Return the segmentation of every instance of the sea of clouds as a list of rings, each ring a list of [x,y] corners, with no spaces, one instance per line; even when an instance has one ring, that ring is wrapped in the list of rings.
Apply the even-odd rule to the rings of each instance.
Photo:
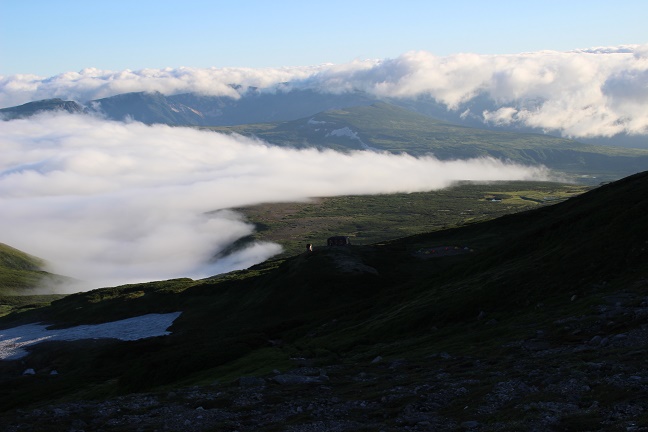
[[[545,168],[519,166],[492,159],[441,162],[431,156],[419,158],[366,151],[344,154],[329,151],[281,149],[253,139],[183,128],[108,121],[90,116],[52,114],[0,123],[0,241],[48,260],[55,272],[83,280],[73,290],[186,276],[197,278],[248,267],[281,252],[279,244],[258,242],[216,261],[212,258],[239,239],[252,233],[255,227],[230,208],[265,202],[293,201],[323,196],[425,191],[447,187],[458,180],[488,180],[548,179]],[[442,57],[426,52],[410,52],[393,59],[356,61],[345,64],[261,69],[237,68],[179,68],[112,71],[89,69],[46,77],[30,75],[0,76],[0,107],[55,97],[82,102],[128,92],[158,91],[168,95],[189,92],[238,98],[251,87],[267,92],[305,88],[326,92],[363,91],[377,96],[402,98],[431,97],[453,111],[479,118],[487,124],[536,127],[575,137],[612,136],[616,134],[648,134],[648,45],[630,45],[563,52],[547,51],[507,55],[458,54]],[[475,113],[470,101],[488,99],[491,107]]]
[[[408,98],[428,95],[443,104],[450,110],[465,110],[467,103],[478,97],[487,98],[494,107],[469,113],[487,124],[502,125],[517,125],[542,129],[572,137],[609,137],[617,134],[646,135],[648,131],[648,45],[629,45],[576,50],[568,52],[546,51],[506,55],[483,55],[464,53],[441,57],[424,51],[406,53],[394,59],[355,61],[344,64],[329,64],[313,66],[259,69],[241,68],[180,68],[107,71],[90,68],[77,72],[68,72],[50,77],[27,75],[0,76],[0,107],[12,106],[35,100],[58,97],[83,102],[127,92],[158,91],[167,95],[190,92],[237,98],[250,87],[273,92],[277,89],[308,88],[326,92],[364,91],[377,96]]]
[[[446,187],[460,180],[487,181],[491,180],[548,179],[548,172],[545,168],[520,166],[489,158],[440,162],[432,156],[419,158],[366,151],[344,154],[332,151],[300,150],[274,147],[253,139],[185,128],[109,121],[91,116],[59,113],[0,123],[0,241],[49,261],[54,272],[83,280],[82,285],[68,287],[69,291],[179,277],[199,278],[248,267],[280,252],[282,247],[273,243],[258,242],[214,262],[213,257],[239,239],[252,233],[255,228],[230,208],[265,202],[281,202],[336,195],[427,191]]]

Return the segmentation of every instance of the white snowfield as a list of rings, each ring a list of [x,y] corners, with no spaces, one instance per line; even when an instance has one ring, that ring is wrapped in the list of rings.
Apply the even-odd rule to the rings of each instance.
[[[0,360],[13,360],[25,357],[28,353],[23,347],[46,341],[68,341],[88,339],[113,338],[128,341],[171,334],[166,329],[171,326],[174,320],[180,316],[181,312],[162,314],[150,314],[102,324],[92,325],[83,325],[65,329],[47,330],[48,325],[40,324],[29,324],[7,329],[0,329]]]

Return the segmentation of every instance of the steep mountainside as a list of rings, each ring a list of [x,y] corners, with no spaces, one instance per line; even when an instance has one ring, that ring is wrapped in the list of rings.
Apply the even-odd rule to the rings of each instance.
[[[239,99],[220,97],[203,96],[194,94],[182,94],[168,97],[171,102],[187,105],[202,113],[203,119],[200,125],[212,126],[284,121],[296,119],[305,116],[315,114],[322,111],[350,106],[364,106],[375,102],[377,100],[363,93],[330,94],[307,90],[278,91],[270,93],[261,92],[252,89]]]
[[[181,126],[215,126],[290,120],[329,109],[349,106],[368,105],[376,100],[359,93],[338,95],[326,94],[305,90],[296,90],[285,92],[264,93],[251,89],[241,99],[193,94],[184,94],[165,96],[160,93],[129,93],[89,102],[92,110],[100,112],[112,119],[121,120],[128,118],[148,124],[160,123]]]
[[[62,327],[111,321],[154,312],[183,312],[170,329],[173,335],[129,342],[109,341],[48,342],[29,347],[31,354],[21,360],[0,362],[1,405],[6,412],[0,421],[9,426],[40,424],[48,430],[83,426],[92,429],[109,423],[128,431],[133,423],[153,429],[183,421],[185,430],[357,430],[361,429],[410,430],[623,430],[648,427],[648,364],[644,361],[648,339],[648,225],[643,222],[648,211],[648,171],[603,186],[562,203],[485,222],[368,246],[330,247],[316,245],[314,251],[282,260],[270,261],[247,270],[198,281],[184,279],[103,289],[68,296],[46,307],[0,319],[4,329],[22,323],[44,321]],[[25,368],[33,368],[36,376],[19,376]],[[108,398],[145,390],[155,393]],[[64,396],[55,406],[42,404]]]
[[[52,287],[58,284],[71,282],[71,279],[46,272],[46,263],[42,260],[4,244],[0,243],[0,295],[13,294],[30,294],[39,288],[42,293],[46,286]]]
[[[94,112],[99,112],[108,118],[121,121],[126,119],[130,119],[148,124],[160,123],[174,125],[202,125],[204,117],[199,111],[180,103],[175,103],[157,91],[153,93],[137,92],[139,93],[128,93],[92,101],[89,104]]]
[[[7,314],[11,311],[29,309],[46,305],[51,301],[63,297],[62,295],[43,295],[72,282],[72,279],[50,273],[46,269],[46,263],[42,260],[4,244],[0,243],[0,316]]]

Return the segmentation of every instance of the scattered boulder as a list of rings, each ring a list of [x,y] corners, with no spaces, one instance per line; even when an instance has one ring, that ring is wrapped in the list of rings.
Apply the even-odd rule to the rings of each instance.
[[[589,345],[594,346],[599,346],[601,343],[603,339],[601,336],[597,335],[593,337],[592,337],[588,343]]]
[[[318,376],[308,376],[292,374],[281,374],[272,378],[277,383],[282,385],[303,384],[323,383],[328,381],[329,377],[323,373]]]
[[[266,382],[263,378],[255,377],[240,377],[239,380],[239,386],[243,388],[249,388],[264,387],[266,383]]]
[[[466,421],[460,424],[463,429],[474,429],[478,427],[479,427],[479,422],[475,421]]]

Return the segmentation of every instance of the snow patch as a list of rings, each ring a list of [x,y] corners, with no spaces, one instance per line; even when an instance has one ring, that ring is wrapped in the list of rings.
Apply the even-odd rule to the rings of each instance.
[[[343,127],[345,128],[336,129],[326,134],[327,137],[332,136],[343,137],[347,137],[351,139],[356,140],[359,142],[363,149],[368,150],[375,151],[379,151],[379,149],[372,147],[365,143],[361,140],[357,133],[348,127]]]
[[[357,134],[357,132],[355,132],[351,129],[348,127],[343,127],[345,128],[336,129],[328,133],[326,136],[333,136],[348,137],[352,139],[360,140]]]
[[[174,320],[180,316],[181,312],[174,312],[165,314],[149,314],[117,321],[94,325],[83,325],[65,329],[47,330],[48,325],[38,324],[29,324],[7,329],[0,330],[0,360],[13,360],[21,358],[28,354],[24,347],[36,344],[45,341],[69,341],[87,339],[111,338],[129,341],[158,336],[163,336],[171,333],[165,329],[171,326]]]

